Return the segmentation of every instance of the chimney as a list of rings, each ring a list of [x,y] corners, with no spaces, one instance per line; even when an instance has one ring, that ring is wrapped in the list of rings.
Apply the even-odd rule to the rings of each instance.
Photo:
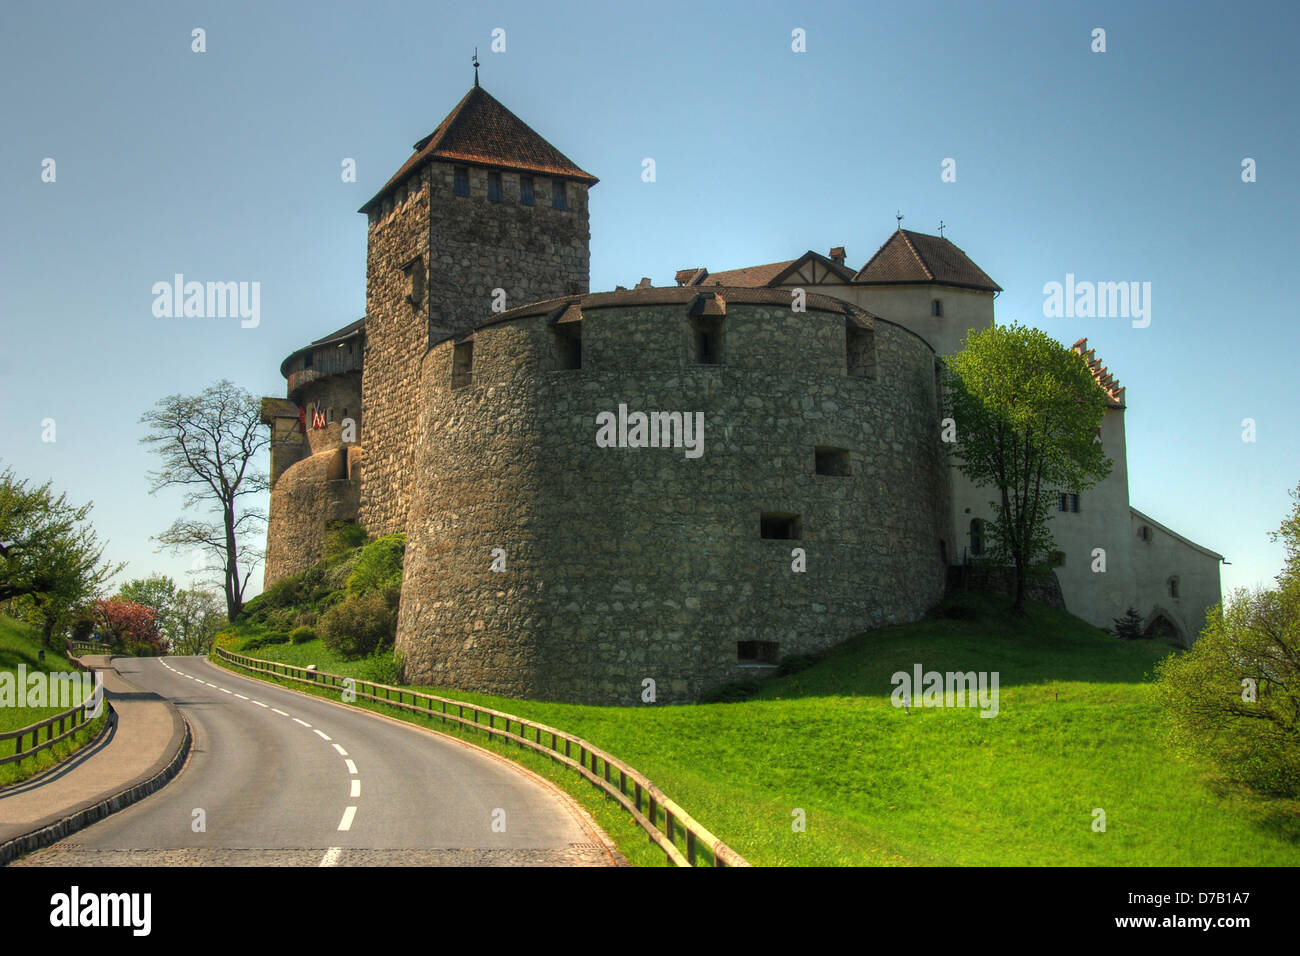
[[[837,264],[844,265],[846,257],[846,252],[845,247],[841,246],[831,247],[829,254],[830,259]]]

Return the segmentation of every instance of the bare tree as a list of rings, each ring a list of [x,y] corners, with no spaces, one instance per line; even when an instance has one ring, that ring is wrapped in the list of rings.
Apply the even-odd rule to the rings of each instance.
[[[268,477],[255,463],[269,442],[269,434],[261,424],[259,399],[224,379],[195,396],[172,395],[162,399],[139,420],[151,430],[140,442],[151,445],[162,458],[162,468],[150,474],[153,492],[172,485],[185,487],[184,507],[206,506],[210,519],[181,517],[155,539],[172,550],[199,550],[212,557],[221,575],[229,620],[236,620],[242,612],[247,584],[262,555],[260,547],[246,543],[253,532],[268,519],[261,506],[243,501],[247,496],[263,494],[269,487]]]

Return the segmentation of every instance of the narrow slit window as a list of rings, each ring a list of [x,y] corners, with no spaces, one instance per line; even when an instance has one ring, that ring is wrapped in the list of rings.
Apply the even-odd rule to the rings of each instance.
[[[418,257],[405,267],[408,280],[408,289],[406,300],[418,309],[422,304],[424,299],[425,281],[422,258]]]
[[[787,540],[799,540],[801,536],[801,520],[799,515],[788,513],[762,513],[760,520],[760,534],[762,539]]]
[[[582,322],[569,322],[554,326],[557,366],[561,370],[576,370],[582,368]]]
[[[942,301],[939,299],[933,299],[931,305],[932,313],[931,311],[932,316],[938,317],[942,317],[943,311]]]
[[[847,375],[873,380],[875,376],[875,360],[874,331],[850,325],[846,332],[846,345]]]
[[[692,325],[695,364],[703,365],[723,365],[723,322],[721,317],[710,316],[693,318]]]
[[[451,388],[464,388],[472,383],[473,341],[454,344],[453,355]]]

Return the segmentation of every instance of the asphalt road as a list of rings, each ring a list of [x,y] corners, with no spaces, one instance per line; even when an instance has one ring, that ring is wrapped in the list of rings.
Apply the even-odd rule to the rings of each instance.
[[[114,664],[129,682],[170,699],[188,719],[193,731],[193,750],[182,772],[158,793],[13,864],[57,866],[132,865],[490,865],[535,864],[611,865],[614,861],[592,824],[568,799],[506,761],[440,736],[225,671],[202,658],[118,659]]]

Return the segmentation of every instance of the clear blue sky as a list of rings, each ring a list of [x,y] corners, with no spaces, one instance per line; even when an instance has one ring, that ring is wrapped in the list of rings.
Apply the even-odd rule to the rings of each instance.
[[[149,495],[139,415],[161,397],[228,377],[258,395],[283,395],[282,357],[364,314],[366,222],[356,212],[472,85],[471,52],[479,47],[482,85],[601,182],[591,192],[592,290],[633,284],[643,275],[668,285],[679,267],[735,268],[843,245],[859,267],[892,231],[900,208],[908,228],[935,233],[937,224],[1006,290],[996,301],[997,320],[1035,324],[1067,344],[1084,335],[1127,387],[1130,494],[1134,506],[1225,556],[1224,588],[1270,582],[1282,557],[1266,534],[1280,523],[1300,476],[1300,427],[1296,423],[1298,150],[1296,4],[1014,3],[475,3],[4,3],[0,8],[0,174],[6,187],[0,221],[1,465],[95,503],[94,522],[132,578],[160,570],[183,580],[189,558],[156,553],[150,540],[178,515],[178,494]],[[155,319],[151,286],[179,272],[193,279],[261,282],[261,326],[244,330],[235,319]],[[1083,280],[1152,282],[1152,324],[1139,330],[1123,319],[1044,319],[1042,286],[1071,272]],[[1258,182],[1241,182],[1242,158],[1257,160]],[[642,158],[656,159],[657,183],[641,182]],[[355,158],[358,182],[341,182],[340,162]],[[957,182],[939,181],[944,158],[957,160]],[[1093,28],[1106,29],[1106,53],[1090,52]],[[1241,420],[1257,420],[1257,442],[1241,441]],[[206,53],[191,52],[192,28],[206,30]],[[43,158],[56,160],[57,182],[41,182]],[[505,29],[506,52],[491,53],[493,28]],[[806,30],[806,53],[791,52],[793,29]],[[41,442],[44,418],[56,420],[57,441]]]

